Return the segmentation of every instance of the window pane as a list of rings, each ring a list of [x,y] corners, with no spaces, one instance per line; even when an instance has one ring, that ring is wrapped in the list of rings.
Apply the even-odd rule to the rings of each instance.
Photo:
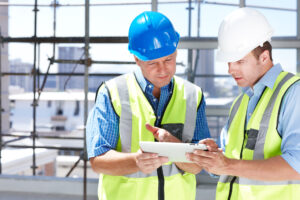
[[[217,37],[218,33],[218,30],[221,23],[225,16],[227,15],[234,10],[238,8],[239,7],[231,6],[223,6],[217,5],[203,4],[201,8],[201,21],[200,25],[201,27],[201,32],[200,36],[205,37],[213,37],[213,36]]]
[[[296,36],[297,33],[296,28],[297,17],[297,13],[293,11],[284,11],[268,9],[256,9],[263,13],[271,25],[274,30],[274,36]]]
[[[42,37],[46,37],[44,36],[50,37],[48,36],[53,36],[53,16],[54,16],[53,11],[53,7],[40,7],[37,16],[37,36]],[[29,23],[33,23],[33,20],[32,22]],[[57,18],[56,20],[58,21]]]
[[[283,69],[283,70],[288,71],[294,73],[296,73],[297,65],[296,52],[298,51],[295,49],[273,49],[272,54],[273,59],[274,61],[273,63],[275,64],[280,63]]]
[[[295,0],[263,0],[246,0],[246,5],[249,6],[261,6],[274,7],[288,9],[296,9],[297,7],[297,1]]]
[[[188,28],[189,30],[188,23],[188,10],[186,9],[188,6],[188,4],[180,3],[172,3],[168,4],[158,4],[158,11],[162,13],[168,17],[171,21],[175,29],[180,35],[182,37],[188,36]],[[172,7],[172,9],[169,8]]]
[[[8,55],[9,60],[17,59],[21,59],[22,62],[29,63],[33,64],[33,45],[29,43],[9,43],[8,45],[8,49],[9,57]]]
[[[9,31],[9,36],[12,37],[32,37],[34,32],[34,14],[32,11],[33,7],[10,6],[9,9],[9,22],[8,20],[9,26],[8,25]],[[18,13],[22,13],[23,14],[18,14]]]
[[[191,36],[194,37],[200,36],[205,37],[210,36],[208,37],[217,36],[219,26],[223,18],[229,13],[238,7],[232,6],[227,6],[211,4],[200,4],[200,9],[198,9],[198,4],[193,3],[191,13]],[[170,4],[159,4],[158,10],[166,15],[172,22],[175,28],[179,33],[183,37],[187,37],[189,34],[189,24],[188,19],[189,21],[188,3],[185,4],[181,3],[174,3]],[[198,16],[200,11],[200,23],[198,23],[199,19]],[[169,9],[171,5],[173,9]],[[197,28],[200,26],[200,29]]]
[[[114,6],[94,6],[90,8],[90,35],[93,36],[128,36],[129,27],[132,21],[136,16],[144,11],[150,11],[152,7],[148,4],[144,5],[134,5],[126,6],[122,5]]]
[[[85,17],[85,13],[84,6],[78,6],[74,7],[68,6],[69,7],[64,6],[57,8],[57,36],[83,36],[85,32],[85,27],[84,23]]]

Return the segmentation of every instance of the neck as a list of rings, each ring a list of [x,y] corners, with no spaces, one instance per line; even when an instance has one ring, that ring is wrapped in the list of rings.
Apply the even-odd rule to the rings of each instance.
[[[254,86],[268,71],[273,67],[273,62],[271,61],[269,62],[265,65],[263,73],[261,75],[254,84],[254,85],[250,86],[253,90],[253,88]]]
[[[154,96],[158,99],[159,99],[161,90],[161,88],[154,87],[153,92],[152,92]]]

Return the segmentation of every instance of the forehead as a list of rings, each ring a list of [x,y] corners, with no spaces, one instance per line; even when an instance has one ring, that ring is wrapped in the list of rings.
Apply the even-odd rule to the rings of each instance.
[[[243,59],[253,59],[254,58],[255,60],[255,57],[252,51],[245,56],[244,57]]]
[[[145,62],[157,62],[165,60],[171,58],[175,58],[176,56],[176,50],[175,52],[169,55],[156,59],[148,61]]]

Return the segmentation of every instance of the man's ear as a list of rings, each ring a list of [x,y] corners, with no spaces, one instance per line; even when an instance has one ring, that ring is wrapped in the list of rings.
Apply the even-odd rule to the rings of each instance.
[[[270,55],[268,50],[264,50],[266,51],[263,51],[259,57],[260,62],[264,63],[270,60]]]
[[[135,61],[138,66],[140,61],[135,55],[134,57]]]

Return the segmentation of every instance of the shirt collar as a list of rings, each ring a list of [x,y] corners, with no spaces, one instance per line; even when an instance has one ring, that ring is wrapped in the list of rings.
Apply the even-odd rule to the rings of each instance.
[[[249,96],[250,97],[254,94],[261,93],[264,88],[267,87],[271,89],[273,89],[274,85],[279,74],[283,71],[281,66],[280,64],[276,64],[268,70],[262,78],[254,85],[253,89],[252,91],[251,87],[246,87],[242,88],[243,92]]]
[[[138,69],[134,71],[134,72],[136,76],[136,78],[143,92],[147,91],[146,90],[146,87],[150,88],[152,93],[154,86],[154,85],[146,79],[144,77],[139,67]],[[173,79],[175,78],[172,78],[170,82],[170,83],[165,86],[162,87],[161,90],[165,90],[166,89],[171,90],[173,85]]]

